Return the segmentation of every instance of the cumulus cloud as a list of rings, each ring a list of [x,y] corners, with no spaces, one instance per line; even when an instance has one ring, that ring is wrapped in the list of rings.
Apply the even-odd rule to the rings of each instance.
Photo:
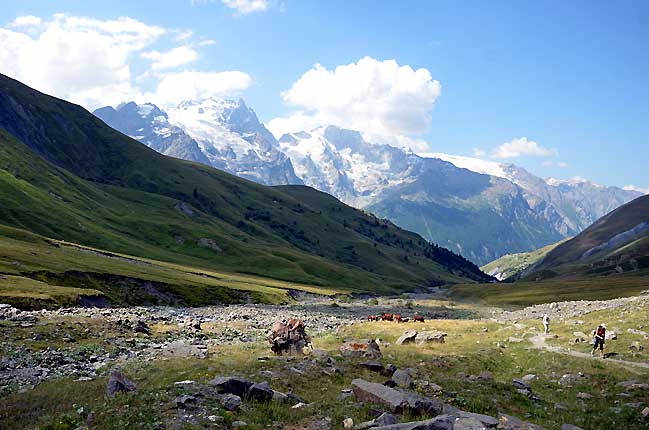
[[[0,27],[0,71],[42,91],[94,108],[99,101],[105,104],[138,93],[131,83],[131,72],[128,60],[130,55],[151,44],[166,32],[163,28],[149,25],[127,17],[103,21],[88,18],[55,14],[51,20],[42,23],[37,33],[27,32]],[[19,17],[13,22],[34,23],[41,20],[34,17]]]
[[[492,151],[491,156],[495,158],[500,158],[504,159],[509,158],[515,158],[523,156],[527,156],[546,157],[556,155],[556,151],[543,147],[536,142],[528,139],[527,137],[522,137],[518,138],[515,138],[508,142],[504,143]]]
[[[222,0],[222,3],[227,7],[234,10],[236,14],[241,15],[245,15],[257,12],[262,12],[267,10],[269,5],[267,0]]]
[[[166,52],[150,51],[142,53],[142,57],[153,61],[151,66],[154,71],[159,70],[173,68],[190,63],[198,59],[198,52],[190,46],[184,45],[182,46],[176,47]]]
[[[623,187],[624,190],[631,191],[635,191],[639,192],[643,194],[649,194],[649,188],[634,186],[636,185],[627,185]]]
[[[325,125],[330,124],[361,131],[370,141],[400,141],[421,146],[421,141],[415,137],[426,132],[430,127],[433,106],[441,91],[441,84],[432,78],[428,69],[414,69],[407,65],[400,65],[394,60],[381,61],[370,57],[364,57],[357,62],[338,66],[334,69],[330,70],[318,64],[306,72],[286,91],[280,95],[287,105],[297,108],[296,112],[284,118],[275,118],[268,123],[269,128],[277,135],[307,129],[314,124]]]
[[[155,96],[156,102],[164,106],[173,106],[184,100],[204,98],[212,96],[229,96],[234,95],[248,88],[252,83],[252,78],[248,74],[238,71],[210,72],[185,71],[165,75],[160,81]]]
[[[213,44],[211,40],[192,41],[194,34],[190,31],[170,30],[127,17],[105,20],[62,14],[56,14],[49,18],[40,18],[29,15],[19,17],[4,27],[0,27],[0,72],[23,82],[41,91],[82,105],[90,110],[107,105],[116,105],[124,101],[172,103],[201,94],[212,95],[233,94],[249,86],[252,78],[243,72],[202,72],[172,71],[198,59],[197,47]],[[181,46],[159,51],[151,49],[154,44],[165,42],[174,44],[183,41]],[[133,71],[140,66],[146,67],[145,72],[137,74]]]
[[[41,24],[41,18],[31,15],[21,16],[16,18],[9,26],[12,27],[22,27],[37,26]]]

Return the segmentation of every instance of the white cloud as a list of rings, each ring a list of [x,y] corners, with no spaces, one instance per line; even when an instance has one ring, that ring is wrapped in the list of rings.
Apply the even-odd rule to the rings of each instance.
[[[639,186],[631,185],[627,185],[623,187],[624,190],[631,191],[636,191],[645,194],[649,194],[649,188],[637,187]]]
[[[142,57],[153,61],[151,66],[154,71],[159,70],[173,68],[190,63],[198,59],[198,52],[190,46],[184,45],[182,46],[176,47],[166,52],[150,51],[142,53]]]
[[[210,72],[186,71],[182,72],[172,73],[163,76],[158,85],[156,93],[153,97],[155,98],[155,102],[165,106],[171,106],[176,105],[181,101],[208,97],[213,96],[219,97],[234,95],[250,87],[252,83],[252,79],[248,74],[238,71]]]
[[[545,160],[541,163],[543,167],[554,167],[554,162],[551,160]]]
[[[31,15],[27,15],[23,16],[19,16],[8,26],[13,27],[23,27],[38,26],[42,23],[41,18]]]
[[[569,164],[565,162],[559,162],[558,161],[557,166],[561,168],[565,168],[569,167]]]
[[[498,147],[491,152],[491,156],[495,158],[514,158],[524,156],[529,156],[546,157],[556,155],[556,151],[543,147],[536,142],[524,137],[515,138],[510,141],[503,144]]]
[[[43,92],[80,104],[90,110],[107,105],[116,105],[126,100],[160,102],[165,104],[199,96],[235,94],[251,84],[251,77],[241,72],[188,72],[162,73],[163,71],[190,63],[198,58],[197,47],[215,43],[207,39],[191,42],[194,37],[192,31],[169,30],[158,26],[150,25],[128,17],[106,20],[60,14],[56,14],[49,18],[41,18],[30,16],[19,17],[10,24],[0,28],[0,72],[16,79]],[[178,43],[179,39],[185,41],[181,46],[159,51],[150,49],[154,43]],[[148,67],[145,71],[134,75],[139,66]],[[142,61],[142,57],[152,62]]]
[[[401,66],[394,60],[379,61],[370,57],[365,57],[354,63],[338,66],[331,71],[318,64],[306,72],[286,91],[281,94],[283,100],[287,105],[295,107],[298,111],[284,118],[275,118],[268,123],[268,127],[277,135],[312,128],[314,124],[321,125],[335,125],[361,131],[368,140],[376,142],[397,141],[415,146],[418,150],[422,150],[422,141],[415,137],[427,131],[430,127],[433,106],[441,91],[441,84],[432,78],[430,72],[423,68],[415,70],[407,65]]]
[[[227,7],[234,10],[236,14],[241,15],[245,15],[250,14],[256,12],[262,12],[267,10],[269,5],[267,0],[222,0],[222,3]]]
[[[97,103],[106,104],[115,102],[136,94],[138,90],[131,85],[130,55],[153,43],[165,33],[165,29],[125,17],[103,21],[88,18],[56,14],[50,20],[43,22],[38,32],[34,34],[0,27],[0,71],[42,91],[90,107],[97,107]],[[26,21],[37,22],[31,18]]]
[[[196,44],[199,46],[209,46],[217,44],[215,43],[217,42],[211,39],[202,39]]]
[[[485,150],[478,148],[473,148],[472,151],[474,156],[477,157],[485,157],[487,156],[487,152]]]

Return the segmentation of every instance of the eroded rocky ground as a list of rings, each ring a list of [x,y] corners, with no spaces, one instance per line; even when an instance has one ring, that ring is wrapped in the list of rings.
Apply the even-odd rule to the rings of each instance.
[[[649,296],[601,302],[558,303],[532,307],[514,312],[455,305],[421,296],[411,298],[344,303],[310,297],[292,306],[249,305],[184,309],[169,308],[65,309],[54,311],[24,312],[0,305],[0,397],[6,405],[0,408],[0,429],[39,428],[268,428],[311,429],[358,428],[421,429],[538,428],[609,428],[616,423],[629,428],[649,428],[649,370],[562,354],[570,349],[588,351],[590,345],[572,340],[574,327],[588,327],[605,316],[620,327],[611,348],[617,350],[620,359],[649,363],[644,351],[630,351],[627,345],[635,342],[643,349],[649,338],[644,330]],[[305,357],[275,357],[270,351],[265,337],[276,320],[301,318],[315,342]],[[534,341],[540,334],[539,317],[546,312],[551,315],[554,331],[547,341],[561,350],[540,351]],[[425,317],[426,323],[366,322],[367,314],[398,313],[411,318],[416,313]],[[372,344],[361,339],[377,339]]]

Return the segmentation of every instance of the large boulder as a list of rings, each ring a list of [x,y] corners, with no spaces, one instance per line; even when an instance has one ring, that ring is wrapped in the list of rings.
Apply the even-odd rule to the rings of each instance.
[[[399,345],[414,343],[417,335],[417,331],[415,330],[408,330],[403,333],[402,336],[397,339],[396,344]]]
[[[386,407],[389,411],[394,413],[407,412],[416,415],[426,414],[437,415],[442,412],[443,405],[440,401],[423,397],[411,391],[405,390],[398,390],[381,384],[369,382],[362,379],[354,379],[352,382],[352,391],[358,401],[368,403],[380,404]]]
[[[219,392],[227,394],[233,394],[240,397],[244,397],[253,383],[242,378],[236,377],[217,377],[210,381],[209,384],[215,387]]]
[[[352,340],[344,343],[340,348],[341,354],[345,357],[362,357],[374,359],[379,359],[383,357],[378,344],[373,340]]]
[[[381,384],[369,382],[362,379],[354,379],[352,382],[352,391],[358,401],[363,402],[380,404],[385,406],[392,412],[400,412],[403,408],[405,404],[405,398],[402,393],[395,389]]]
[[[416,334],[415,343],[419,345],[423,344],[432,343],[444,343],[447,335],[446,333],[439,331],[423,331]]]
[[[303,355],[305,347],[311,343],[311,339],[306,333],[306,325],[302,320],[296,319],[289,319],[288,321],[276,322],[273,326],[267,338],[273,352],[279,355],[284,353],[291,354],[296,354]]]
[[[267,402],[273,399],[274,394],[273,390],[269,387],[267,383],[255,383],[250,386],[247,392],[247,398],[260,402]]]
[[[137,390],[135,383],[126,377],[121,373],[117,371],[113,371],[110,376],[106,389],[106,394],[110,397],[114,397],[117,393],[122,392],[132,392]]]

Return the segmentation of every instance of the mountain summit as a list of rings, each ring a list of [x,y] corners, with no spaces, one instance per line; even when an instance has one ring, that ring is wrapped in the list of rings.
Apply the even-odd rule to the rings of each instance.
[[[133,102],[120,105],[116,108],[106,107],[95,110],[94,114],[112,127],[147,145],[153,149],[166,155],[203,163],[256,182],[269,185],[292,184],[303,184],[295,174],[291,162],[278,148],[278,143],[271,133],[261,124],[253,110],[247,107],[242,99],[232,100],[209,98],[201,100],[183,102],[176,107],[164,112],[154,104],[148,103],[139,105]]]

